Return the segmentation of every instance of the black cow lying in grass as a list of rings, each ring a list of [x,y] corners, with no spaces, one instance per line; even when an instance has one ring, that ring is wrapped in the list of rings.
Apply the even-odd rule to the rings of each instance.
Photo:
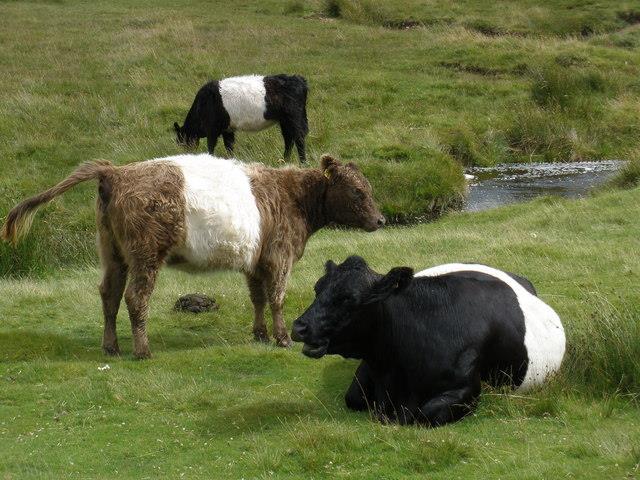
[[[290,76],[282,74],[271,76],[259,76],[255,75],[235,77],[209,82],[200,88],[188,113],[182,127],[174,123],[178,143],[189,148],[196,148],[200,138],[207,137],[208,151],[213,156],[218,137],[222,135],[226,151],[232,153],[235,139],[234,131],[260,131],[278,122],[280,126],[285,145],[284,156],[287,160],[295,143],[301,164],[306,161],[305,150],[305,138],[308,132],[308,125],[306,113],[307,87],[306,80],[301,76]]]
[[[355,410],[371,409],[381,421],[416,423],[437,426],[458,420],[473,411],[480,393],[481,381],[523,389],[539,384],[559,368],[565,351],[564,329],[556,313],[536,296],[532,284],[525,279],[483,265],[463,264],[440,265],[413,275],[412,269],[405,267],[394,268],[383,276],[371,270],[362,258],[353,256],[340,265],[327,261],[325,274],[315,285],[316,299],[303,315],[294,322],[292,339],[304,342],[303,354],[317,359],[327,354],[338,354],[348,358],[363,359],[344,398],[348,407]]]

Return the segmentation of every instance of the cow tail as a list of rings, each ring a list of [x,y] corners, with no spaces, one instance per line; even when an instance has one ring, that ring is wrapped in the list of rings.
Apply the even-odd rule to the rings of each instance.
[[[74,172],[61,182],[45,191],[38,194],[23,201],[17,205],[10,211],[0,232],[0,238],[14,245],[29,231],[35,214],[40,206],[47,203],[76,185],[82,182],[94,179],[115,168],[109,161],[103,160],[98,160],[82,163]]]

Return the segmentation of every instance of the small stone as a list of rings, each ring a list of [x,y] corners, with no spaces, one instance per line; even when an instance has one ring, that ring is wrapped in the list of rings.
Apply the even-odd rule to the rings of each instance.
[[[179,297],[174,306],[174,311],[185,311],[195,313],[202,313],[217,310],[219,307],[213,298],[203,294],[193,293],[195,294],[187,294]]]

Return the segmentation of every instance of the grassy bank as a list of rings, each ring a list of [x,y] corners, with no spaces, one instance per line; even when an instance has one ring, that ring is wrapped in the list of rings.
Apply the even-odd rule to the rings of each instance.
[[[639,188],[578,201],[543,200],[484,213],[454,215],[436,223],[414,227],[387,228],[372,234],[325,230],[312,238],[304,257],[295,268],[284,310],[288,323],[310,303],[313,284],[328,257],[338,261],[357,251],[380,272],[400,264],[419,268],[450,261],[482,262],[523,274],[533,281],[541,297],[557,310],[567,328],[568,350],[561,376],[547,388],[522,395],[486,391],[478,412],[461,423],[434,430],[385,426],[371,422],[368,414],[345,411],[342,397],[357,363],[332,357],[314,361],[301,356],[298,346],[286,351],[250,341],[251,307],[241,274],[230,273],[191,275],[165,268],[151,305],[150,336],[154,358],[143,362],[132,361],[128,318],[123,311],[118,318],[123,358],[105,358],[100,351],[101,321],[97,269],[63,270],[45,279],[0,280],[0,459],[0,478],[172,477],[189,478],[490,478],[634,478],[640,469],[640,411],[637,404],[640,387],[640,291],[640,258],[637,254],[640,217],[629,213],[638,207]],[[196,291],[214,294],[221,310],[198,316],[171,312],[178,294]]]
[[[432,215],[459,203],[464,191],[461,165],[530,160],[563,161],[586,158],[626,158],[640,138],[640,70],[638,13],[634,2],[509,2],[512,14],[505,20],[504,3],[416,1],[375,2],[340,0],[338,12],[329,18],[326,1],[290,1],[186,2],[179,7],[170,2],[124,1],[104,3],[69,0],[56,2],[0,2],[0,15],[6,20],[0,30],[0,160],[0,216],[25,195],[44,189],[87,158],[106,158],[120,164],[179,152],[171,132],[172,123],[183,118],[198,87],[208,79],[252,72],[296,72],[307,76],[311,87],[309,102],[310,132],[308,143],[312,159],[327,151],[361,163],[370,177],[385,214],[400,219]],[[13,253],[0,246],[0,274],[36,273],[50,267],[91,262],[93,247],[92,186],[72,192],[45,213],[35,230],[45,239],[22,248],[16,262],[5,259]],[[278,164],[283,144],[276,128],[256,134],[238,134],[237,155],[242,160]],[[397,28],[406,19],[417,22],[417,28]]]

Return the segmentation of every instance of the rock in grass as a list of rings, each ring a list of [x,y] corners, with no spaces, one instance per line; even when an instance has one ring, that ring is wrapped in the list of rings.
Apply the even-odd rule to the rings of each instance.
[[[217,310],[219,307],[213,298],[203,294],[193,293],[195,294],[187,294],[179,297],[174,306],[174,311],[183,311],[195,313],[202,313]]]

